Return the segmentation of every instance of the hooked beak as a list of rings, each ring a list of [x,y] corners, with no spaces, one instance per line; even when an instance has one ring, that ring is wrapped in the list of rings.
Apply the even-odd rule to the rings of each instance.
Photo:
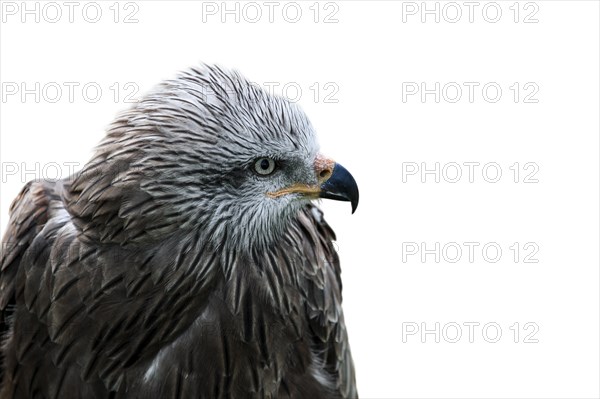
[[[322,198],[344,201],[348,201],[351,203],[352,213],[354,213],[359,203],[359,192],[357,184],[353,177],[342,165],[335,163],[333,166],[333,170],[329,178],[326,179],[320,186],[320,190],[319,197]]]
[[[343,201],[347,201],[351,203],[352,213],[354,213],[358,205],[359,199],[359,191],[356,182],[350,173],[341,165],[319,154],[315,160],[314,167],[318,182],[318,185],[296,184],[278,191],[266,193],[272,198],[276,198],[288,194],[301,194],[306,197],[311,198],[322,198]]]

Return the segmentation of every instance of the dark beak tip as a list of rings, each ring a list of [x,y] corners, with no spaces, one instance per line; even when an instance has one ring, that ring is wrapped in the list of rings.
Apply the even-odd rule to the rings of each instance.
[[[351,213],[354,214],[358,206],[359,202],[359,193],[357,185],[355,185],[356,191],[350,196],[351,198],[350,199],[352,211]]]

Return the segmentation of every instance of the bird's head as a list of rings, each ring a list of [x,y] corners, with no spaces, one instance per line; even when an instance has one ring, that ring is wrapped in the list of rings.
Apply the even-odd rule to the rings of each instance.
[[[152,204],[146,212],[138,212],[141,218],[157,217],[156,223],[168,227],[201,229],[206,232],[206,237],[217,242],[230,242],[237,246],[268,245],[273,238],[281,234],[293,216],[309,201],[320,198],[350,201],[353,213],[359,201],[358,188],[351,174],[342,166],[320,154],[314,130],[304,112],[295,104],[271,94],[234,72],[211,66],[203,65],[181,74],[175,79],[164,82],[116,120],[100,147],[97,157],[105,162],[124,162],[127,166],[120,180],[133,182]],[[132,217],[136,212],[120,210],[121,216]]]

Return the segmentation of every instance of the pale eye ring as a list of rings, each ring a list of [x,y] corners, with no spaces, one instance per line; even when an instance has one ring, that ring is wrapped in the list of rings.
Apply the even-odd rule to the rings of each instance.
[[[254,164],[254,168],[256,172],[260,175],[264,176],[269,175],[273,173],[276,167],[276,164],[274,160],[270,158],[263,157],[256,160]]]

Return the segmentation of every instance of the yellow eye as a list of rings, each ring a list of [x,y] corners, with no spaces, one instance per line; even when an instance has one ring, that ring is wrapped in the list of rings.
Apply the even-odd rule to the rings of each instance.
[[[259,159],[255,161],[254,166],[255,171],[260,175],[264,176],[269,175],[274,172],[276,165],[275,161],[273,159],[267,158],[259,158]]]

